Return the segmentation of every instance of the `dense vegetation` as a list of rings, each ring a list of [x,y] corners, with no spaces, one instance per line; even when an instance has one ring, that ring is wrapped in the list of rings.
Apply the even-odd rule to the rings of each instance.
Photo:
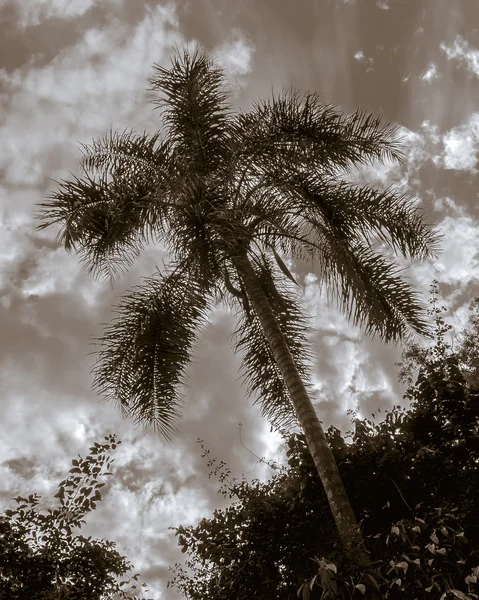
[[[355,418],[348,444],[339,430],[331,428],[326,433],[356,514],[360,520],[372,562],[370,570],[358,569],[349,563],[341,550],[327,501],[302,435],[285,436],[287,451],[287,465],[276,469],[271,479],[265,483],[233,480],[225,466],[210,459],[211,466],[222,481],[222,492],[235,502],[228,508],[216,512],[196,525],[176,528],[179,545],[188,556],[185,566],[176,564],[172,584],[191,600],[291,599],[298,595],[304,599],[327,598],[384,597],[402,599],[477,598],[479,570],[479,390],[474,387],[477,377],[478,303],[474,304],[468,329],[455,349],[445,340],[449,326],[444,323],[437,305],[434,285],[431,310],[436,322],[435,343],[428,348],[408,347],[400,370],[402,377],[410,376],[411,381],[405,396],[408,407],[395,406],[384,414],[381,421]]]

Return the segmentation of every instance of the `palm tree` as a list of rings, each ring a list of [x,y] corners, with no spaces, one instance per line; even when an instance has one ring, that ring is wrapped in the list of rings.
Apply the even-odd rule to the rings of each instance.
[[[310,398],[306,321],[293,288],[294,279],[280,255],[313,262],[325,285],[349,319],[370,334],[378,334],[389,343],[412,334],[427,335],[429,330],[418,296],[399,275],[397,265],[380,253],[396,253],[411,259],[424,259],[435,254],[439,238],[410,199],[391,189],[383,191],[346,182],[345,176],[351,170],[376,160],[403,158],[395,129],[361,110],[346,116],[323,104],[316,94],[287,91],[236,115],[229,107],[224,74],[207,52],[175,53],[169,69],[156,64],[150,90],[162,116],[163,129],[156,135],[112,132],[84,147],[82,177],[59,181],[59,188],[41,206],[42,229],[60,223],[59,239],[68,251],[78,252],[92,274],[114,278],[132,263],[147,242],[162,242],[172,258],[170,265],[124,296],[117,308],[117,316],[101,336],[94,386],[104,398],[115,400],[126,415],[153,426],[168,439],[172,435],[182,402],[180,390],[197,334],[208,321],[208,313],[220,301],[226,301],[239,312],[234,349],[243,351],[242,365],[249,393],[258,393],[263,414],[277,427],[300,423],[323,485],[341,538],[348,552],[367,564],[367,556],[356,521],[326,437]]]

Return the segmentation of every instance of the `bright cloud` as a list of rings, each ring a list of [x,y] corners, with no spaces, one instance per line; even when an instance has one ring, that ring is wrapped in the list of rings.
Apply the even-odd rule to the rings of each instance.
[[[439,225],[443,238],[442,242],[443,252],[439,260],[434,263],[435,268],[440,274],[440,282],[460,286],[463,281],[479,280],[479,230],[476,220],[468,216],[451,216],[446,217]]]
[[[443,43],[439,46],[449,59],[455,59],[466,66],[474,74],[479,77],[479,50],[471,48],[468,42],[462,36],[457,36],[453,44],[450,47]]]
[[[435,161],[446,169],[450,169],[466,171],[476,174],[477,156],[479,145],[479,113],[475,112],[466,123],[451,129],[443,135],[442,140],[443,146],[443,150],[441,155],[435,158]]]
[[[420,77],[423,80],[429,82],[439,77],[437,67],[434,63],[430,63],[430,64],[427,69]]]
[[[143,119],[149,114],[146,97],[146,81],[153,63],[163,61],[171,47],[181,42],[174,10],[170,7],[160,5],[147,11],[135,30],[112,19],[107,27],[90,29],[76,45],[58,54],[53,61],[41,68],[28,65],[10,74],[0,71],[0,79],[6,90],[7,104],[7,116],[0,129],[0,138],[10,141],[0,147],[0,169],[5,169],[7,183],[18,185],[35,185],[41,183],[53,164],[66,168],[78,159],[77,140],[87,141],[101,133],[111,124],[113,116],[119,127],[128,125],[134,127],[138,122],[136,115],[141,114]],[[65,140],[71,141],[65,154]]]
[[[252,68],[252,60],[254,52],[254,46],[240,31],[235,29],[231,33],[229,39],[218,47],[215,51],[219,64],[224,68],[232,84],[237,86],[240,82],[241,78],[248,74]]]
[[[19,26],[26,27],[35,26],[50,18],[73,19],[85,14],[99,0],[28,0],[28,2],[18,2],[17,9],[19,13]],[[121,3],[122,0],[107,0],[108,2]]]
[[[366,72],[368,73],[372,71],[373,70],[373,66],[374,62],[372,57],[367,58],[364,53],[361,49],[354,54],[354,59],[363,64],[366,65]]]

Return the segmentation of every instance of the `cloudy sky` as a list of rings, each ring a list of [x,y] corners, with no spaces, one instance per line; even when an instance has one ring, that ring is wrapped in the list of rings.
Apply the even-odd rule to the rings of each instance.
[[[116,454],[115,475],[102,504],[89,518],[90,534],[115,540],[160,600],[177,598],[176,592],[167,589],[168,567],[181,557],[169,526],[195,522],[222,504],[195,441],[201,437],[214,455],[227,462],[235,475],[264,476],[268,475],[241,443],[238,424],[243,422],[242,441],[259,456],[277,457],[279,442],[237,382],[239,362],[230,351],[231,315],[219,312],[199,343],[178,436],[168,445],[122,418],[112,404],[99,404],[90,387],[91,339],[111,317],[110,307],[123,292],[153,272],[165,257],[160,248],[150,248],[114,289],[85,275],[75,256],[68,255],[55,241],[55,231],[36,232],[35,205],[56,187],[52,181],[78,172],[79,146],[102,134],[107,128],[155,131],[159,123],[145,92],[153,63],[167,64],[173,47],[192,42],[214,51],[229,75],[235,105],[247,109],[252,101],[288,86],[319,92],[326,103],[334,103],[349,111],[362,106],[401,126],[408,155],[406,165],[370,168],[359,177],[379,186],[395,183],[414,196],[443,233],[443,253],[436,261],[411,267],[406,274],[427,296],[431,279],[438,278],[453,324],[465,321],[468,301],[478,293],[477,158],[479,142],[479,50],[479,5],[476,0],[227,0],[182,0],[172,3],[149,0],[0,0],[0,511],[19,493],[36,491],[48,498],[69,467],[71,458],[108,433],[116,432],[124,442]],[[305,303],[313,318],[318,356],[315,375],[317,407],[324,424],[348,429],[347,408],[358,409],[362,415],[401,401],[402,388],[397,384],[395,364],[401,351],[364,338],[321,298],[312,275],[305,290]]]

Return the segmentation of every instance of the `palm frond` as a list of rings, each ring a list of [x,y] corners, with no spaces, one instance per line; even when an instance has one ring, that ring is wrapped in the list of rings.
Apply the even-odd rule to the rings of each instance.
[[[398,128],[382,123],[380,117],[369,114],[362,110],[346,115],[338,111],[331,105],[324,105],[318,94],[290,91],[269,100],[257,103],[249,113],[243,113],[237,117],[235,130],[238,139],[243,141],[245,153],[253,152],[258,160],[274,172],[280,172],[291,164],[296,167],[300,164],[306,169],[317,168],[324,172],[334,173],[340,170],[347,170],[355,166],[367,164],[375,160],[403,160],[404,156],[397,134]]]
[[[179,261],[188,261],[191,270],[195,272],[197,277],[203,281],[213,283],[222,273],[222,259],[216,231],[214,226],[222,207],[227,203],[228,199],[221,192],[221,187],[218,194],[214,189],[209,188],[198,178],[185,179],[182,186],[173,191],[175,202],[175,207],[169,215],[169,229],[165,236],[171,254]]]
[[[317,227],[318,243],[324,244],[325,250],[320,261],[321,281],[326,286],[328,293],[337,300],[339,307],[349,320],[364,329],[367,334],[373,336],[377,334],[386,342],[397,342],[403,339],[408,339],[414,334],[430,338],[431,328],[426,316],[426,311],[418,295],[403,277],[399,277],[400,270],[380,255],[376,253],[367,245],[357,240],[351,241],[323,227],[320,231]]]
[[[222,69],[215,66],[211,56],[207,53],[196,51],[192,53],[185,51],[181,55],[178,51],[171,61],[171,68],[167,69],[159,64],[154,65],[155,76],[149,79],[150,89],[154,94],[153,103],[162,109],[162,115],[167,135],[174,145],[178,162],[184,164],[187,169],[202,176],[229,165],[230,150],[229,121],[229,110],[226,102],[228,94],[225,88],[225,77]]]
[[[307,221],[309,215],[320,221],[324,221],[350,238],[362,237],[365,242],[374,238],[407,258],[423,260],[438,255],[440,236],[425,219],[423,213],[409,196],[397,192],[391,187],[383,191],[367,186],[359,186],[312,174],[304,177],[298,176],[290,188],[297,192],[305,203],[303,216]]]
[[[95,180],[87,175],[81,179],[74,176],[72,181],[58,181],[58,190],[52,194],[46,202],[40,204],[42,224],[37,229],[42,229],[55,224],[61,225],[57,238],[67,251],[76,251],[88,270],[96,276],[105,276],[113,278],[130,266],[140,253],[144,242],[143,230],[144,224],[141,219],[141,213],[136,207],[149,201],[149,193],[147,189],[132,189],[130,185],[115,181]]]
[[[93,142],[91,146],[84,145],[83,178],[73,176],[73,180],[58,182],[58,190],[51,194],[46,202],[39,204],[42,223],[38,230],[58,223],[61,227],[58,238],[68,251],[77,251],[88,269],[96,276],[106,276],[112,279],[130,266],[148,241],[165,234],[165,220],[168,209],[168,181],[171,174],[169,150],[169,144],[165,143],[155,147],[159,136],[136,136],[130,132],[121,134],[110,132],[103,138]]]
[[[126,416],[133,416],[138,423],[150,424],[166,438],[171,437],[181,405],[180,387],[184,382],[186,368],[191,359],[191,354],[198,331],[206,320],[209,294],[203,285],[190,276],[187,267],[183,265],[157,277],[146,279],[142,285],[124,295],[115,311],[117,316],[97,340],[100,347],[97,361],[93,369],[95,375],[94,387],[105,400],[114,400],[121,408]]]
[[[87,176],[92,173],[135,196],[135,201],[129,200],[127,218],[132,223],[138,221],[141,238],[147,241],[166,235],[165,220],[167,208],[173,206],[168,201],[173,184],[178,174],[172,155],[171,141],[160,142],[160,133],[152,135],[146,132],[140,135],[131,131],[115,132],[110,129],[103,138],[93,141],[91,145],[83,144],[83,153],[82,165]],[[120,205],[120,195],[117,194],[116,202]]]
[[[258,319],[252,312],[250,316],[242,309],[238,313],[238,325],[233,335],[235,336],[234,351],[242,353],[242,378],[247,384],[247,394],[257,393],[263,416],[267,418],[276,426],[294,425],[297,421],[289,393]],[[265,293],[301,376],[307,386],[310,373],[307,363],[311,356],[306,335],[310,328],[294,293],[279,275],[273,262],[263,255],[263,261],[255,266],[262,287]]]
[[[139,134],[126,130],[121,133],[110,129],[105,135],[89,144],[81,144],[84,155],[81,162],[87,172],[95,171],[105,176],[109,175],[113,177],[139,175],[150,179],[166,174],[170,161],[171,149],[168,141],[159,144],[160,133],[151,135],[146,132]]]

